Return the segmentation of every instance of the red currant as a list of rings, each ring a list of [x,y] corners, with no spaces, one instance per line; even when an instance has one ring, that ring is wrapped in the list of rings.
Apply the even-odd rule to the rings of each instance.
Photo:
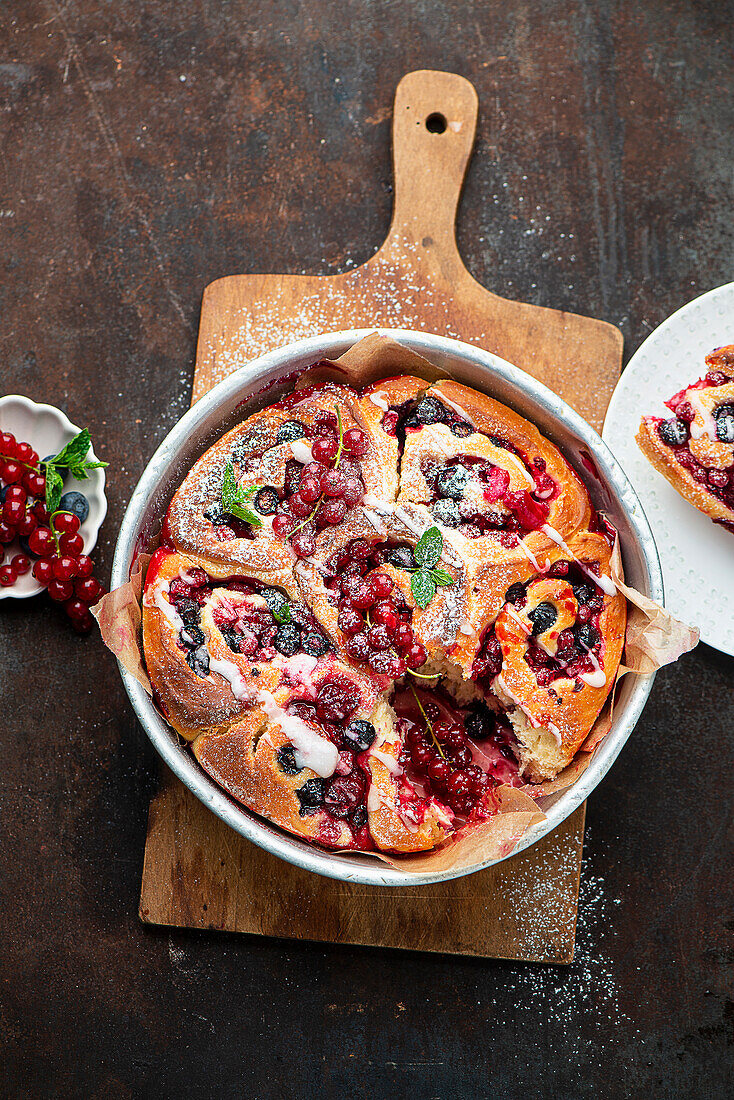
[[[0,585],[4,587],[10,587],[15,583],[16,575],[14,570],[11,565],[7,564],[7,565],[0,566]]]
[[[392,579],[387,573],[379,572],[374,572],[369,579],[369,583],[377,600],[384,600],[393,592],[394,584]]]
[[[327,497],[338,498],[343,495],[346,484],[346,478],[339,470],[335,469],[326,471],[321,480],[321,488],[323,492]]]
[[[25,505],[17,500],[11,500],[6,498],[2,511],[5,522],[11,526],[15,527],[25,515]]]
[[[274,517],[273,522],[273,531],[276,536],[280,538],[286,538],[293,529],[294,525],[293,519],[289,515],[283,514],[279,514]]]
[[[393,679],[397,679],[404,675],[407,667],[405,661],[397,655],[391,654],[390,659],[385,668],[385,674]]]
[[[361,429],[353,428],[346,431],[343,436],[343,445],[344,449],[351,454],[359,457],[365,455],[369,448],[369,443],[366,435]]]
[[[343,498],[348,506],[352,507],[361,501],[364,496],[365,488],[361,479],[356,477],[346,477],[344,489],[342,494]]]
[[[30,464],[30,459],[33,453],[33,448],[28,442],[19,442],[16,447],[16,457],[19,462]]]
[[[77,562],[74,557],[63,554],[55,559],[53,567],[54,575],[56,579],[64,581],[73,579],[76,575]]]
[[[7,490],[5,497],[5,502],[15,501],[21,504],[25,504],[27,499],[27,492],[19,485],[12,485]]]
[[[17,576],[19,576],[27,574],[31,568],[31,561],[25,554],[17,554],[11,559],[10,564]]]
[[[0,455],[1,455],[11,458],[16,456],[16,440],[13,434],[9,432],[2,432],[0,435]]]
[[[436,755],[429,745],[424,741],[411,745],[411,759],[416,766],[423,768],[427,768],[433,761]]]
[[[45,493],[46,480],[44,476],[33,470],[26,470],[23,476],[23,484],[30,494],[36,497],[43,497]]]
[[[336,456],[338,449],[338,444],[336,439],[332,437],[322,437],[314,440],[311,446],[312,455],[315,461],[321,463],[327,463],[333,460]]]
[[[408,650],[405,657],[407,665],[409,669],[416,669],[422,666],[427,660],[427,653],[423,645],[414,641]]]
[[[12,542],[16,535],[15,529],[0,519],[0,543],[5,544]]]
[[[13,460],[0,463],[0,479],[9,484],[17,483],[21,481],[23,473],[23,467],[18,463]]]
[[[72,620],[72,624],[76,632],[82,634],[88,633],[93,628],[94,622],[93,617],[88,612],[87,615],[81,618]]]
[[[311,513],[312,509],[312,505],[303,499],[299,492],[289,497],[292,514],[299,519],[303,519]]]
[[[315,549],[315,541],[313,535],[304,529],[296,533],[291,541],[292,548],[298,557],[303,558],[311,557]]]
[[[321,485],[317,478],[309,476],[301,479],[299,490],[299,494],[303,500],[310,504],[314,504],[318,499],[321,493]]]
[[[86,555],[80,555],[77,561],[77,576],[81,578],[92,576],[94,566],[90,557]]]
[[[471,787],[472,783],[470,778],[460,771],[455,771],[446,784],[448,794],[453,798],[464,800],[471,792]]]
[[[17,532],[19,536],[27,538],[35,530],[38,525],[38,521],[32,512],[27,512],[18,524],[17,527]]]
[[[338,626],[344,633],[352,635],[359,633],[364,628],[365,623],[361,615],[353,607],[347,606],[340,610],[338,618]]]
[[[54,578],[53,561],[49,558],[41,558],[34,563],[33,570],[33,575],[42,585],[47,586]]]
[[[344,519],[347,509],[346,503],[341,499],[337,498],[326,501],[321,505],[317,514],[317,518],[323,523],[334,526],[338,524]]]
[[[59,548],[63,554],[68,554],[75,557],[84,550],[84,540],[80,534],[71,534],[65,533],[59,539]]]
[[[58,534],[67,533],[74,534],[79,531],[80,525],[79,517],[72,513],[63,511],[55,514],[53,521],[55,529]]]
[[[48,585],[48,591],[50,598],[57,602],[63,602],[69,599],[73,593],[73,586],[71,582],[66,580],[61,580],[54,578]]]
[[[440,786],[444,786],[448,781],[453,773],[452,769],[447,760],[437,757],[428,764],[427,771],[428,775],[434,782]]]
[[[370,627],[367,633],[371,647],[376,650],[385,650],[389,648],[391,643],[390,637],[386,628],[381,625],[375,625]]]
[[[64,608],[68,616],[74,620],[79,620],[85,618],[89,611],[87,604],[80,599],[76,598],[71,598],[64,603]]]
[[[364,609],[372,607],[376,601],[373,589],[369,582],[365,580],[359,582],[355,590],[352,594],[352,599],[354,604],[357,608]]]
[[[49,528],[47,527],[38,527],[30,534],[28,542],[31,551],[40,557],[45,557],[55,552],[56,548],[56,542]]]
[[[377,603],[373,608],[371,614],[373,622],[384,625],[391,634],[396,630],[399,622],[394,605],[388,601],[384,600]]]
[[[370,556],[372,548],[366,539],[356,539],[351,544],[349,549],[352,557],[358,560],[364,560]]]
[[[49,516],[47,509],[43,501],[37,501],[33,508],[33,513],[41,524],[48,524]]]

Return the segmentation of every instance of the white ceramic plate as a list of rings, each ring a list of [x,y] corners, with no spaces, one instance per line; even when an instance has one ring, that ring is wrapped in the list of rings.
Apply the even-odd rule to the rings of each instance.
[[[681,308],[656,329],[634,355],[622,375],[609,404],[602,435],[634,486],[653,530],[663,570],[666,607],[679,619],[699,628],[702,640],[721,651],[734,656],[734,534],[715,524],[686,501],[647,461],[634,440],[642,414],[671,416],[663,401],[706,373],[704,356],[716,347],[734,342],[734,283],[729,283],[700,296]]]
[[[0,431],[9,431],[20,441],[29,442],[41,457],[58,454],[62,447],[80,431],[61,411],[47,404],[38,404],[20,395],[8,395],[0,398]],[[79,530],[84,541],[84,550],[88,555],[96,543],[99,529],[107,511],[107,504],[104,490],[106,473],[101,468],[90,471],[88,480],[81,482],[68,475],[62,492],[76,490],[83,493],[89,501],[89,515]],[[0,598],[27,598],[44,590],[33,576],[32,571],[18,579],[11,588],[0,587]],[[22,550],[17,541],[5,547],[5,563]],[[97,459],[90,448],[89,459]]]

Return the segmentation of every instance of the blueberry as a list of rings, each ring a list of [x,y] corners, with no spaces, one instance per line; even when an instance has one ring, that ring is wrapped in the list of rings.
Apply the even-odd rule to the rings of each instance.
[[[670,446],[685,444],[689,436],[689,429],[686,422],[677,418],[671,418],[660,423],[657,428],[658,434],[662,441]]]
[[[519,582],[515,582],[508,589],[505,594],[505,599],[507,603],[511,603],[516,605],[525,603],[525,587],[523,583]]]
[[[302,636],[301,647],[307,655],[315,657],[320,657],[329,649],[329,644],[325,637],[320,633],[316,631],[309,631]]]
[[[557,620],[557,613],[555,607],[551,604],[546,602],[542,602],[533,610],[529,612],[528,616],[533,624],[532,636],[537,636],[550,629]]]
[[[190,668],[194,671],[197,676],[203,679],[207,677],[209,673],[209,655],[205,645],[200,645],[196,650],[189,650],[186,654],[186,661]]]
[[[277,761],[280,768],[285,774],[292,775],[299,773],[303,769],[296,764],[295,757],[295,751],[293,746],[286,745],[277,750]]]
[[[451,499],[442,499],[433,504],[431,508],[432,514],[436,521],[447,527],[457,527],[462,521],[462,517],[457,502]]]
[[[198,624],[200,616],[201,607],[197,601],[188,597],[180,597],[175,603],[176,609],[187,627]]]
[[[61,478],[63,483],[65,483],[69,475],[69,471],[67,467],[56,467],[57,472]],[[49,462],[53,460],[57,456],[53,455],[47,455],[41,460],[41,464]]]
[[[203,513],[205,519],[212,523],[213,526],[222,526],[227,524],[228,516],[217,506],[212,506]]]
[[[462,421],[458,421],[451,424],[450,427],[451,432],[456,436],[460,438],[465,438],[473,433],[474,429],[469,423]]]
[[[19,539],[19,543],[24,554],[32,558],[38,558],[39,556],[32,551],[29,545],[28,538],[21,536]]]
[[[296,790],[296,794],[300,803],[300,816],[307,816],[317,812],[324,800],[326,780],[318,778],[313,778],[306,781],[300,789]]]
[[[307,433],[305,425],[297,420],[290,420],[282,423],[279,427],[276,438],[276,443],[288,442],[306,437]]]
[[[716,419],[716,434],[719,441],[726,443],[730,443],[734,442],[734,415],[727,413],[723,415],[719,414]]]
[[[373,743],[376,737],[376,731],[374,727],[370,722],[363,720],[356,719],[351,721],[344,731],[342,737],[342,742],[344,747],[358,753],[366,751]]]
[[[6,485],[0,488],[0,504],[4,503],[7,492],[10,486]]]
[[[275,513],[279,500],[278,490],[273,487],[267,486],[262,488],[255,494],[254,501],[254,506],[257,512],[263,515],[270,515]]]
[[[285,623],[278,628],[272,643],[276,650],[285,656],[289,657],[295,654],[299,650],[301,643],[301,633],[298,627],[292,623]]]
[[[243,636],[230,627],[222,627],[221,633],[224,638],[229,649],[236,653],[240,653],[240,643]]]
[[[365,807],[359,807],[351,814],[351,822],[352,828],[355,832],[359,832],[366,824],[368,820],[368,813]]]
[[[439,473],[436,480],[436,490],[440,497],[458,500],[463,499],[465,488],[470,478],[470,471],[460,464],[443,468]]]
[[[578,628],[575,632],[576,639],[580,647],[587,649],[592,649],[597,645],[600,640],[599,632],[593,624],[584,624]]]
[[[81,524],[87,519],[89,513],[89,504],[87,498],[82,493],[72,490],[62,495],[58,505],[59,510],[70,512],[78,517]]]
[[[180,636],[185,645],[189,648],[195,650],[204,645],[206,641],[206,637],[203,631],[197,626],[186,626]]]
[[[494,734],[496,726],[495,714],[482,702],[474,704],[470,712],[465,718],[464,723],[465,731],[468,737],[475,741],[486,739]]]
[[[414,569],[416,564],[411,546],[406,545],[392,548],[385,553],[386,561],[398,568],[406,570]]]
[[[577,604],[582,605],[590,602],[595,597],[595,591],[589,584],[583,583],[572,585],[575,598],[576,598]]]
[[[432,397],[424,397],[419,401],[414,410],[413,415],[420,425],[428,425],[441,422],[445,419],[447,411],[440,401]]]

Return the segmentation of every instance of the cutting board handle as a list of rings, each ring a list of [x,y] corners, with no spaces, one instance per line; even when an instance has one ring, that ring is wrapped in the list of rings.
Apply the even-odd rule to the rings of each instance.
[[[465,172],[472,152],[478,113],[478,97],[472,83],[457,74],[427,70],[410,72],[401,80],[396,91],[393,120],[393,150],[395,198],[391,227],[382,252],[398,254],[404,259],[407,252],[422,254],[442,267],[454,261],[461,263],[455,239],[456,214]]]

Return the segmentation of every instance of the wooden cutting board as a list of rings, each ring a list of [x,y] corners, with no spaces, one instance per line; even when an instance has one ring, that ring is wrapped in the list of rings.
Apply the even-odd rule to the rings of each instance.
[[[254,357],[295,339],[341,329],[372,327],[414,328],[464,340],[500,355],[549,385],[600,431],[605,410],[621,369],[622,334],[609,323],[504,299],[484,289],[467,271],[456,248],[455,221],[460,192],[475,137],[478,103],[474,86],[458,75],[421,70],[404,76],[396,92],[393,125],[395,208],[387,241],[365,265],[337,276],[241,275],[223,277],[205,289],[192,400]],[[155,924],[252,932],[276,936],[550,962],[568,962],[572,959],[583,832],[584,806],[531,850],[484,872],[434,887],[383,888],[340,883],[298,870],[256,848],[222,823],[169,774],[150,809],[140,908],[141,919]]]

